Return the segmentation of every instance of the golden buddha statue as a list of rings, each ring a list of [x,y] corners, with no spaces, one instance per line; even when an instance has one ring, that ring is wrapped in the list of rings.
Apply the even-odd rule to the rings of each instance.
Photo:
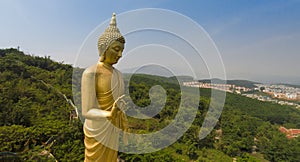
[[[84,138],[85,150],[85,162],[117,162],[117,157],[120,131],[127,131],[127,120],[125,115],[121,109],[124,104],[121,99],[124,94],[124,84],[121,72],[114,68],[113,65],[116,64],[121,57],[124,48],[125,40],[116,25],[116,16],[114,13],[109,26],[99,38],[98,43],[98,49],[100,57],[99,62],[95,65],[86,69],[82,76],[82,83],[81,87],[82,99],[82,114],[85,118],[84,128],[85,140]]]

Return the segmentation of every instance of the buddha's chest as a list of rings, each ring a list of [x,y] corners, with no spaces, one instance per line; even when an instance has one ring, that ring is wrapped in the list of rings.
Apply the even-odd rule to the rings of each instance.
[[[96,91],[99,93],[109,93],[107,92],[111,91],[112,87],[112,73],[102,73],[97,76],[95,81],[96,85],[95,85],[96,87]]]

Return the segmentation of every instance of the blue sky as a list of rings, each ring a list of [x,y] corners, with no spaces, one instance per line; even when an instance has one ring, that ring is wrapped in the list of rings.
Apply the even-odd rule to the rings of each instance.
[[[0,0],[0,18],[1,22],[0,39],[0,48],[16,47],[20,46],[22,50],[26,53],[37,55],[47,55],[56,60],[71,64],[75,62],[75,57],[82,43],[91,31],[104,21],[111,17],[111,12],[121,13],[135,9],[146,8],[161,8],[176,11],[191,18],[206,30],[217,46],[223,60],[228,79],[245,79],[268,82],[283,82],[296,83],[300,84],[300,66],[299,62],[300,58],[300,0],[231,0],[233,1],[217,0],[206,1],[196,0],[187,1],[179,0],[161,0],[157,1],[141,0],[105,0],[101,1],[65,0],[37,1],[39,0]]]

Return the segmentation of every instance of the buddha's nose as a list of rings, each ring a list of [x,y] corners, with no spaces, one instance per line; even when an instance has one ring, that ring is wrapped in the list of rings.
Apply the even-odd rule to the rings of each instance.
[[[120,51],[119,53],[118,51],[118,56],[119,58],[122,57],[122,51]]]

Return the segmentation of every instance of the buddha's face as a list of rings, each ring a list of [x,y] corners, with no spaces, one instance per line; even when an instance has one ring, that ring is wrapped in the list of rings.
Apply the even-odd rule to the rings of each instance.
[[[104,54],[105,54],[105,58],[104,58],[103,62],[110,65],[116,64],[121,57],[122,57],[122,53],[124,49],[124,43],[122,43],[118,41],[114,41],[109,47]]]

